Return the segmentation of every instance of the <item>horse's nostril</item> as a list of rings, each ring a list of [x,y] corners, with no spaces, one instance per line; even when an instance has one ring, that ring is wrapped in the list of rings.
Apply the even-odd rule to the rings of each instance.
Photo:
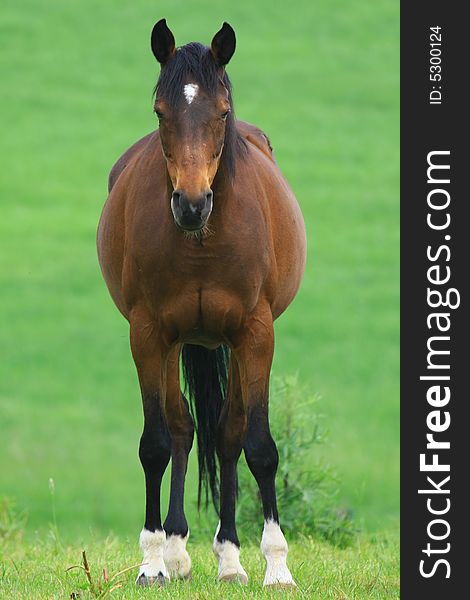
[[[178,189],[173,191],[171,199],[171,209],[176,222],[182,229],[193,230],[198,229],[202,227],[212,211],[213,202],[212,201],[213,195],[212,191],[202,193],[196,201],[187,197],[185,192]]]

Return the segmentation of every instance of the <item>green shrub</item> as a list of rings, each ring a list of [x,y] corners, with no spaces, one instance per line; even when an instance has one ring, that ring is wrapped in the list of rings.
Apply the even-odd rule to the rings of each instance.
[[[22,537],[24,527],[26,522],[26,517],[25,513],[19,513],[16,509],[14,503],[11,499],[5,497],[0,499],[0,545],[4,546],[7,542]]]

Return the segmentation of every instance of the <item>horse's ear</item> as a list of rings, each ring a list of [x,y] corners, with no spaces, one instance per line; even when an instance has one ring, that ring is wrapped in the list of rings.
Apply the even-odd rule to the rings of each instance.
[[[171,31],[166,24],[166,19],[162,19],[154,25],[151,36],[151,45],[153,53],[159,63],[163,65],[173,56],[176,50],[175,39]]]
[[[235,51],[236,43],[236,39],[235,32],[231,26],[226,22],[224,22],[222,27],[215,35],[211,44],[211,51],[217,65],[221,67],[227,65]]]

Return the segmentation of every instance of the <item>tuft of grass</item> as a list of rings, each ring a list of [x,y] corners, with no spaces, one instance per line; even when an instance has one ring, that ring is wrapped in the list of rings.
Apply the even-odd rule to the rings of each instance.
[[[85,549],[82,552],[82,564],[73,565],[67,568],[66,572],[76,569],[82,569],[86,577],[86,584],[79,589],[86,590],[94,598],[99,599],[103,599],[124,586],[126,580],[122,578],[124,574],[139,567],[140,563],[139,564],[124,568],[111,576],[107,567],[102,568],[102,577],[93,578]],[[81,591],[73,591],[69,596],[75,600],[81,597]]]

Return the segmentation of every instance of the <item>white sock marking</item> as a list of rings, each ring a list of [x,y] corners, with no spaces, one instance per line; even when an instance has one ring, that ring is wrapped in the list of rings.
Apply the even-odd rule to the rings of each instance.
[[[184,538],[180,535],[171,535],[167,537],[164,549],[164,561],[169,573],[171,577],[184,578],[188,577],[191,571],[191,559],[186,549],[186,545],[189,537],[189,530],[188,533]]]
[[[143,552],[143,558],[137,580],[142,574],[146,577],[157,577],[161,573],[169,580],[169,575],[163,559],[163,554],[166,537],[164,530],[159,530],[152,532],[144,528],[141,532],[139,540],[140,546]]]
[[[289,585],[296,585],[288,568],[286,562],[288,550],[288,545],[278,523],[271,519],[265,522],[260,547],[263,554],[266,560],[266,571],[263,586],[278,584]]]
[[[235,544],[226,540],[220,543],[217,539],[217,535],[220,528],[220,522],[216,531],[213,543],[213,551],[219,561],[218,572],[218,579],[221,580],[239,579],[241,584],[246,584],[248,581],[248,577],[239,560],[240,550]]]
[[[197,95],[199,88],[200,87],[196,84],[190,83],[191,84],[186,84],[184,87],[184,95],[188,104],[191,104],[194,99]]]

